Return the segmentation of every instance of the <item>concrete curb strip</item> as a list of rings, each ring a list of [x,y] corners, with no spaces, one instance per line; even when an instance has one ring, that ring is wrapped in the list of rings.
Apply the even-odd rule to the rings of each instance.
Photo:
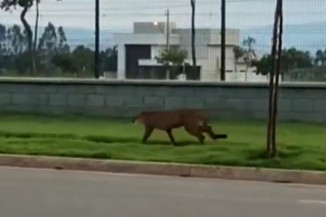
[[[290,183],[313,184],[317,184],[326,185],[326,172],[325,172],[290,170],[266,169],[231,167],[209,166],[205,166],[182,164],[158,163],[134,162],[126,161],[104,160],[85,159],[75,158],[62,158],[54,157],[32,156],[0,155],[0,166],[24,167],[33,168],[62,169],[107,172],[156,175],[180,176],[187,177],[210,178],[258,181],[277,182]]]

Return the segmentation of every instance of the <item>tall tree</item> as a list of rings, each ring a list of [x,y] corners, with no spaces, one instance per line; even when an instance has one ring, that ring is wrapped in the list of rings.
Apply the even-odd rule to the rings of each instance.
[[[247,76],[249,68],[252,64],[253,61],[256,60],[256,53],[254,49],[254,44],[255,46],[256,40],[252,37],[248,36],[248,38],[244,39],[243,44],[244,48],[245,46],[244,53],[244,60],[246,64],[245,79],[247,82]]]
[[[289,49],[283,49],[282,52],[282,57],[281,72],[284,73],[289,72],[294,69],[307,68],[312,67],[313,64],[311,58],[312,60],[310,53],[305,51],[297,50],[295,48],[291,48]],[[272,57],[269,53],[269,55],[265,55],[258,61],[256,61],[252,64],[258,67],[257,68],[258,73],[265,75],[269,74],[271,70],[272,62]]]
[[[73,57],[74,55],[74,60],[77,64],[80,69],[80,71],[86,72],[90,72],[94,71],[95,65],[93,59],[94,55],[94,51],[82,45],[80,45],[76,47],[72,53]]]
[[[117,70],[117,64],[118,60],[117,56],[118,56],[117,46],[115,46],[111,48],[107,48],[104,52],[103,50],[101,54],[102,64],[102,70],[105,71],[109,71],[116,72]]]
[[[27,45],[28,43],[27,50],[30,55],[31,59],[30,65],[31,63],[31,67],[33,74],[35,71],[35,61],[33,51],[33,33],[30,25],[26,19],[26,15],[29,10],[33,5],[34,0],[2,0],[0,3],[0,8],[5,10],[6,11],[7,11],[13,8],[15,9],[18,6],[22,8],[21,14],[20,15],[20,19],[24,27],[27,38]]]
[[[194,72],[196,69],[196,65],[197,67],[196,60],[196,53],[195,40],[196,35],[195,24],[195,20],[196,4],[196,0],[190,0],[192,12],[191,17],[191,41],[192,53],[192,57]]]
[[[53,53],[57,48],[57,35],[55,26],[50,22],[49,22],[43,33],[42,36],[39,41],[38,50],[43,52],[48,53],[46,54]]]
[[[15,9],[18,6],[22,8],[21,14],[20,15],[20,19],[24,27],[26,33],[28,44],[28,51],[30,52],[32,51],[33,39],[33,33],[30,25],[26,19],[26,15],[29,10],[33,5],[34,0],[2,0],[0,3],[0,8],[5,10],[6,11],[7,11],[13,8]]]
[[[185,51],[181,51],[175,48],[176,49],[168,49],[170,50],[164,49],[164,50],[160,52],[159,56],[155,57],[158,62],[163,64],[165,65],[169,65],[170,63],[173,65],[183,65],[185,60],[187,57],[187,52]]]
[[[0,55],[3,55],[5,53],[4,50],[5,48],[1,45],[3,45],[2,43],[6,41],[6,27],[4,25],[0,24]]]
[[[63,27],[60,26],[58,29],[58,42],[59,40],[58,48],[58,52],[68,53],[70,52],[70,48],[67,43],[67,40]]]
[[[317,50],[316,54],[315,63],[318,64],[321,62],[323,66],[324,64],[324,52],[323,51],[319,49],[320,50]]]
[[[12,38],[11,39],[11,43],[12,51],[14,55],[21,54],[24,50],[26,44],[25,43],[25,37],[20,28],[20,26],[16,25],[14,25],[11,29]]]
[[[4,41],[6,38],[6,27],[4,25],[0,24],[0,41]]]
[[[12,29],[13,28],[7,28],[6,34],[6,38],[5,41],[6,39],[6,44],[12,43],[11,42],[13,38]],[[8,54],[12,54],[13,50],[12,52],[12,48],[11,46],[7,46],[5,49],[5,53]]]

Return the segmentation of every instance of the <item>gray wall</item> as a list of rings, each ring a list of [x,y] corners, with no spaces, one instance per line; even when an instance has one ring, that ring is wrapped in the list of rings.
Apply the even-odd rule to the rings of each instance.
[[[50,114],[75,114],[98,115],[112,117],[131,117],[144,110],[152,110],[182,108],[196,108],[203,109],[208,115],[217,119],[253,119],[258,120],[267,119],[268,84],[215,83],[185,82],[172,82],[172,83],[152,81],[120,81],[52,79],[11,79],[1,78],[0,83],[0,112],[28,112]],[[326,122],[326,84],[311,84],[283,84],[280,93],[279,117],[283,120],[314,121]]]

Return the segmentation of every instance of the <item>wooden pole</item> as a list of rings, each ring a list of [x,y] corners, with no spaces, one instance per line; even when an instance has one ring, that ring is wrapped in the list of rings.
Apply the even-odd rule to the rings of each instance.
[[[95,54],[94,58],[95,74],[95,78],[99,78],[100,74],[100,70],[99,55],[99,50],[100,32],[100,4],[99,0],[95,0]]]
[[[270,156],[275,157],[277,153],[276,136],[276,130],[278,107],[278,102],[279,82],[279,77],[281,73],[281,64],[282,48],[283,40],[282,42],[283,28],[283,0],[278,0],[280,1],[279,12],[279,25],[278,44],[277,63],[276,75],[275,86],[274,94],[273,111],[274,112],[273,116],[273,120],[272,126],[273,124],[272,133],[272,152]]]
[[[169,22],[170,14],[169,9],[167,9],[166,14],[167,18],[166,29],[166,48],[168,52],[170,48],[170,39],[169,41],[170,37],[170,20]]]
[[[225,52],[226,46],[226,0],[222,0],[221,3],[221,64],[220,79],[221,81],[225,81],[225,77],[226,67],[225,62],[226,56]]]
[[[191,38],[192,54],[193,68],[194,74],[196,71],[197,64],[196,49],[196,35],[195,22],[196,4],[196,0],[190,0],[191,2],[192,11],[191,26]]]
[[[275,60],[277,45],[277,38],[279,18],[279,14],[280,0],[277,0],[277,4],[276,7],[274,24],[273,31],[272,52],[271,50],[272,61],[270,74],[269,93],[268,117],[267,138],[267,153],[269,157],[272,157],[272,148],[271,150],[272,144],[271,146],[272,139],[273,119],[274,110],[273,112],[274,98],[274,86],[275,80],[274,82],[275,70]]]

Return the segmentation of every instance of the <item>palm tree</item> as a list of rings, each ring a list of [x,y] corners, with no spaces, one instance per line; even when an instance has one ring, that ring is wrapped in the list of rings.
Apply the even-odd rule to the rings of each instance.
[[[252,61],[256,59],[256,53],[253,47],[255,45],[256,41],[253,37],[248,36],[248,38],[244,39],[243,44],[244,48],[245,46],[244,60],[246,63],[245,81],[247,81],[247,75],[249,68],[250,64],[251,66]]]
[[[323,51],[319,49],[318,51],[317,49],[316,55],[315,62],[318,66],[319,62],[321,62],[323,66],[324,64],[325,56],[324,55],[325,53]]]
[[[243,45],[243,46],[247,47],[249,51],[252,51],[253,49],[253,47],[256,42],[256,41],[253,37],[249,36],[245,39],[244,38]]]
[[[233,50],[235,57],[236,62],[235,65],[235,72],[237,72],[237,63],[240,59],[241,58],[244,56],[245,52],[245,51],[242,47],[238,46],[236,46],[236,48],[235,46]]]

